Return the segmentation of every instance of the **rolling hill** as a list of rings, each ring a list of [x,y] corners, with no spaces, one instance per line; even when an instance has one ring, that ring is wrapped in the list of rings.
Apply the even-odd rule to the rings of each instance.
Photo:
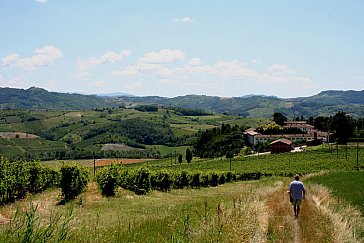
[[[102,98],[96,96],[88,95],[74,94],[64,93],[50,92],[44,89],[33,87],[25,90],[24,89],[6,88],[0,88],[0,109],[38,109],[61,110],[77,110],[90,109],[98,107],[107,107],[114,106],[114,104]]]
[[[316,95],[308,97],[303,97],[284,99],[276,97],[256,95],[257,96],[240,97],[224,98],[215,96],[195,95],[190,95],[168,98],[155,96],[141,97],[121,97],[117,98],[117,102],[123,102],[129,105],[142,103],[153,104],[157,104],[167,106],[177,106],[196,109],[202,109],[213,112],[229,114],[250,117],[271,117],[274,112],[280,112],[289,117],[300,116],[305,116],[305,117],[322,115],[323,116],[330,116],[341,110],[355,117],[362,117],[364,108],[364,90],[360,91],[324,91]]]
[[[10,88],[0,88],[0,109],[38,109],[61,110],[81,110],[104,107],[109,107],[124,106],[128,107],[143,104],[155,104],[167,107],[179,107],[195,109],[202,109],[211,112],[248,117],[271,117],[274,112],[280,112],[288,117],[303,116],[305,117],[323,115],[321,116],[330,116],[342,110],[354,117],[363,117],[364,105],[364,90],[360,91],[338,91],[332,90],[324,91],[309,97],[301,97],[285,99],[272,96],[256,95],[251,95],[240,97],[224,97],[200,95],[188,95],[171,98],[152,96],[138,97],[136,96],[102,97],[94,95],[87,95],[49,92],[43,89],[33,87],[26,90]]]

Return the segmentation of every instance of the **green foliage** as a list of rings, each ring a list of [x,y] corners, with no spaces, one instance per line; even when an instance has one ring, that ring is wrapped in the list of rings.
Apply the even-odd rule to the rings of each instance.
[[[228,182],[232,182],[236,180],[259,180],[262,174],[253,172],[244,172],[240,173],[232,172],[224,172],[212,170],[203,172],[196,170],[179,170],[175,171],[170,169],[164,169],[152,171],[148,168],[144,166],[137,168],[136,169],[128,166],[112,165],[113,166],[103,168],[97,175],[97,182],[104,196],[114,196],[118,186],[134,192],[138,195],[146,195],[151,189],[166,192],[173,188],[179,189],[188,188],[196,188],[213,186],[214,187]],[[266,174],[266,176],[270,176],[270,174]]]
[[[354,127],[355,125],[353,119],[344,112],[342,111],[338,111],[340,112],[336,113],[332,120],[331,128],[335,133],[334,132],[334,137],[339,144],[346,144],[351,136],[354,132]]]
[[[135,107],[134,108],[134,109],[142,112],[157,112],[158,110],[158,106],[156,105],[139,105]]]
[[[154,174],[152,174],[151,179],[151,185],[153,189],[159,190],[165,192],[170,190],[173,183],[173,178],[170,172],[171,171],[165,170],[160,170],[162,171],[158,171]]]
[[[149,169],[145,167],[142,167],[137,170],[135,175],[136,175],[133,179],[133,184],[131,189],[138,195],[144,195],[148,193],[151,190],[150,173]]]
[[[174,174],[174,186],[179,189],[181,189],[189,186],[190,184],[191,176],[189,172],[184,170],[180,171],[179,171],[175,173]]]
[[[193,153],[202,158],[210,158],[225,156],[227,151],[230,151],[234,154],[238,154],[240,150],[244,144],[242,133],[243,128],[236,126],[231,127],[229,124],[222,124],[221,128],[215,128],[204,131],[199,132],[196,140],[193,144]]]
[[[57,186],[59,181],[59,172],[52,169],[43,165],[38,162],[28,162],[24,161],[10,162],[4,158],[0,158],[0,204],[18,199],[24,198],[27,193],[38,193],[43,191],[48,188]]]
[[[116,106],[116,104],[109,102],[104,99],[100,98],[96,96],[75,94],[60,93],[50,92],[40,88],[32,87],[26,90],[11,88],[0,88],[0,108],[4,109],[8,108],[17,109],[44,109],[67,110],[73,110],[90,109],[96,107]]]
[[[178,162],[181,164],[183,160],[182,154],[179,154],[178,157]]]
[[[63,165],[60,171],[61,173],[61,177],[60,186],[62,190],[62,193],[66,201],[72,199],[76,198],[78,195],[84,191],[87,185],[88,179],[88,172],[86,168],[79,166],[81,165],[73,164],[69,164],[67,165]]]
[[[191,150],[187,148],[186,151],[186,155],[185,156],[187,163],[190,163],[192,160],[193,156]]]
[[[109,167],[103,168],[102,170],[98,172],[96,180],[101,190],[102,195],[109,197],[115,196],[117,188],[118,188],[119,184],[119,165],[113,164]]]
[[[334,114],[340,110],[344,110],[351,114],[354,114],[358,116],[362,115],[362,111],[364,108],[363,95],[364,91],[324,91],[316,95],[308,97],[304,97],[285,99],[275,97],[259,96],[260,95],[245,97],[236,97],[225,99],[216,96],[194,95],[189,95],[170,98],[165,98],[152,96],[148,97],[123,97],[117,101],[132,102],[138,102],[168,106],[175,106],[194,109],[201,109],[222,114],[229,114],[247,117],[260,117],[271,118],[274,112],[285,114],[288,117],[294,117],[297,113],[307,117],[320,115],[325,116],[329,116]]]
[[[212,115],[212,113],[210,112],[208,112],[202,109],[195,109],[187,108],[177,107],[173,107],[171,108],[177,112],[175,113],[185,116],[203,116]]]
[[[285,117],[282,113],[276,112],[273,115],[273,121],[277,124],[281,126],[283,126],[285,121],[287,121],[287,117]]]
[[[38,206],[31,203],[30,208],[24,211],[17,210],[14,216],[11,220],[9,224],[4,225],[1,230],[0,238],[0,242],[62,242],[71,240],[71,236],[70,231],[71,229],[72,211],[70,211],[65,215],[61,213],[51,214],[48,222],[47,222],[44,227],[39,216],[37,216]]]

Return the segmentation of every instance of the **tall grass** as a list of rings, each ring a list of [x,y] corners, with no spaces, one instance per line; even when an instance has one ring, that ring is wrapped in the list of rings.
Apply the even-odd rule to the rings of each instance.
[[[52,215],[45,221],[38,214],[38,204],[30,203],[29,208],[23,211],[17,209],[13,217],[4,227],[0,228],[0,242],[61,242],[66,241],[71,239],[71,221],[73,216],[71,210],[66,214],[61,213],[57,213]]]

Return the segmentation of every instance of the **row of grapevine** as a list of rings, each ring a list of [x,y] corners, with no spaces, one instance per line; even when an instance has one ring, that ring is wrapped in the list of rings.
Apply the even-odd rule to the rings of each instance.
[[[0,157],[0,204],[8,202],[13,202],[14,200],[24,198],[27,193],[39,193],[51,187],[60,187],[65,200],[73,199],[83,192],[87,185],[88,179],[88,173],[87,169],[77,164],[63,165],[60,171],[51,168],[41,164],[40,162],[29,162],[25,161],[9,162],[7,159]]]
[[[139,195],[143,195],[152,190],[167,191],[173,188],[178,189],[187,188],[214,187],[227,182],[242,180],[258,180],[263,175],[259,172],[249,172],[244,173],[211,171],[207,172],[183,170],[179,171],[175,171],[168,169],[164,169],[157,171],[151,171],[146,167],[141,167],[134,169],[126,168],[121,165],[114,165],[102,169],[97,176],[97,181],[103,195],[108,196],[114,196],[118,187],[121,187],[132,191]]]
[[[0,158],[0,204],[5,202],[12,201],[16,199],[24,198],[27,193],[38,193],[43,191],[50,187],[55,187],[59,185],[60,177],[60,173],[57,171],[43,165],[38,162],[28,162],[24,161],[10,162],[4,158]]]

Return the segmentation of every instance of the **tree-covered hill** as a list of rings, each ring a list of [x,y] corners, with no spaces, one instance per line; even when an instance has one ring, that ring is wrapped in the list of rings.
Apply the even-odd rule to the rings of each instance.
[[[289,117],[300,116],[331,116],[342,109],[354,117],[359,117],[363,116],[364,104],[364,90],[360,91],[324,91],[316,95],[308,97],[302,97],[285,99],[269,96],[258,96],[238,97],[226,98],[214,96],[196,95],[192,95],[180,96],[172,98],[159,97],[155,96],[139,97],[122,97],[118,98],[118,102],[145,104],[157,104],[167,106],[176,106],[195,109],[201,109],[212,112],[230,114],[251,117],[270,117],[273,113],[278,112],[282,113]]]
[[[212,112],[217,113],[242,116],[247,117],[259,117],[270,118],[273,113],[278,112],[283,114],[288,117],[303,116],[307,118],[311,116],[332,116],[339,111],[343,110],[348,114],[354,117],[362,117],[364,114],[364,90],[360,91],[324,91],[309,97],[302,97],[285,99],[271,96],[256,95],[252,95],[241,97],[224,97],[200,95],[187,95],[170,98],[155,96],[138,97],[134,96],[110,97],[99,97],[95,95],[87,95],[49,92],[43,89],[33,87],[26,90],[9,88],[0,88],[0,109],[41,109],[64,110],[80,110],[100,107],[104,107],[148,105],[158,105],[166,107],[179,107],[197,110],[203,110],[208,113]]]
[[[106,100],[96,96],[75,94],[62,93],[50,92],[44,89],[34,87],[24,90],[25,89],[6,88],[0,88],[0,108],[3,109],[11,108],[12,109],[40,109],[63,110],[76,110],[89,109],[99,107],[107,107],[114,106],[114,104]]]

